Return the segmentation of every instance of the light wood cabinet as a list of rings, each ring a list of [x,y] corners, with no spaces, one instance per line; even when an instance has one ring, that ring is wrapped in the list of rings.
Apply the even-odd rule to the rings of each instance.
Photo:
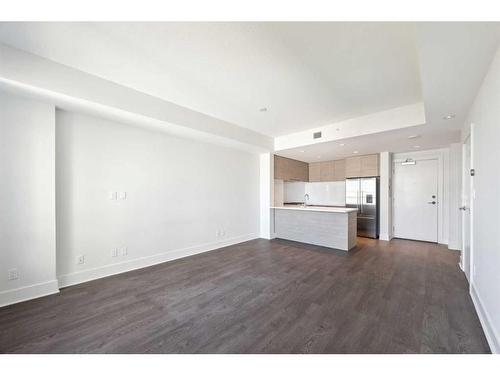
[[[379,176],[379,155],[377,154],[371,154],[373,155],[369,155],[361,156],[361,177],[368,177]]]
[[[333,180],[336,181],[341,181],[345,180],[346,177],[345,172],[345,160],[343,159],[339,160],[335,160],[334,163],[334,176]]]
[[[309,168],[307,163],[296,160],[283,157],[276,155],[274,157],[274,179],[284,180],[307,181],[309,180]]]
[[[320,174],[321,163],[310,163],[309,166],[309,182],[317,182],[321,181],[321,172]]]
[[[334,162],[332,161],[328,161],[324,162],[320,162],[320,181],[333,181],[334,179]]]
[[[355,157],[345,158],[345,174],[346,178],[353,177],[360,177],[361,173],[361,158],[362,157],[359,156]]]
[[[274,157],[274,177],[275,179],[284,180],[287,174],[287,164],[286,159],[276,155]]]
[[[351,157],[345,159],[322,162],[310,163],[309,166],[309,182],[328,181],[342,181],[347,178],[358,177],[368,177],[379,176],[379,154],[373,154],[371,155],[367,155]]]
[[[379,176],[379,154],[371,154],[373,155],[368,155],[352,157],[345,159],[345,174],[346,178],[355,177],[366,177]]]
[[[309,163],[309,182],[337,181],[345,179],[344,174],[344,164],[342,159],[339,164],[337,161],[332,161]],[[336,164],[338,164],[338,173],[336,169],[337,168]]]

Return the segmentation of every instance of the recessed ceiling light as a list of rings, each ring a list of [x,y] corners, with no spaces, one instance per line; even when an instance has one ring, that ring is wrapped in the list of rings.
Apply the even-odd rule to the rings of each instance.
[[[261,112],[266,112],[267,110],[267,108],[265,107],[261,108],[258,110]]]
[[[320,157],[322,156],[317,156],[318,159],[322,158]]]
[[[300,153],[304,153],[305,151],[304,150],[300,150]]]
[[[353,154],[358,154],[360,152],[358,151],[353,151]]]
[[[408,139],[414,139],[420,137],[420,135],[412,135],[408,136]]]
[[[344,143],[340,143],[342,144],[340,144],[338,145],[342,147],[346,145]]]
[[[445,116],[442,118],[445,120],[453,119],[455,116],[454,114],[450,114]]]
[[[421,146],[417,145],[412,146],[416,149],[421,148],[419,147]]]

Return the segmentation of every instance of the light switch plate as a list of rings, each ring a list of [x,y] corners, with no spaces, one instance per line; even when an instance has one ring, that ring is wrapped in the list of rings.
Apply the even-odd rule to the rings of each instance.
[[[120,250],[120,255],[122,256],[126,256],[128,254],[128,250],[127,247],[122,247]]]
[[[111,191],[113,192],[109,192],[109,199],[112,200],[117,200],[117,192],[115,191]]]
[[[118,194],[118,198],[121,200],[125,200],[127,197],[127,192],[119,192]]]

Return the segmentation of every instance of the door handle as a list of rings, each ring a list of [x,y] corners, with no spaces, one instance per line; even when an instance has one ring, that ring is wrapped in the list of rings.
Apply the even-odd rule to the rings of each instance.
[[[429,204],[434,204],[432,205],[436,204],[436,201],[432,201],[430,202],[426,202]]]

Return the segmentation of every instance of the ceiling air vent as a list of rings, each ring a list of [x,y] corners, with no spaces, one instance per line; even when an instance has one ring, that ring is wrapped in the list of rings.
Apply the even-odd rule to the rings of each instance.
[[[318,139],[322,137],[322,132],[314,132],[313,135],[313,139]]]

